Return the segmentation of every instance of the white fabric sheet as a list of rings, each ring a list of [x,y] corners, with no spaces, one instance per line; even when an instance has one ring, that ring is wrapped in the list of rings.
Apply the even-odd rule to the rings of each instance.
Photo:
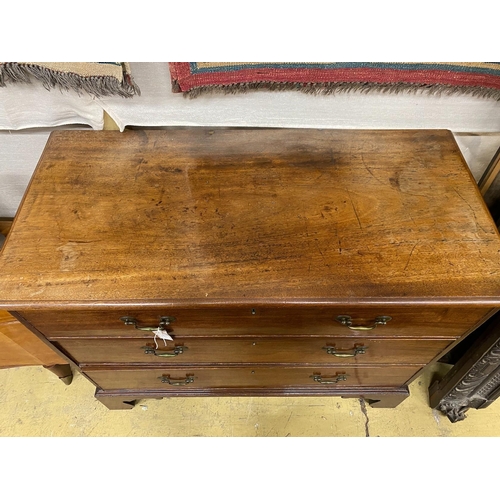
[[[274,127],[351,128],[375,129],[436,128],[448,129],[457,132],[500,132],[500,102],[464,95],[444,96],[434,96],[426,94],[386,94],[373,92],[368,94],[354,93],[325,96],[308,95],[295,91],[276,92],[264,91],[233,95],[204,95],[191,99],[171,92],[169,71],[167,63],[131,63],[131,70],[135,80],[141,89],[141,95],[131,99],[105,98],[101,99],[102,106],[116,122],[122,131],[126,126],[158,127],[165,126],[241,126]]]
[[[53,89],[48,92],[39,81],[28,84],[13,84],[0,89],[0,130],[17,130],[39,127],[55,127],[63,125],[84,124],[98,130],[103,128],[103,108],[117,122],[121,131],[127,126],[157,127],[178,125],[191,126],[243,126],[276,127],[351,128],[443,128],[458,132],[500,132],[500,102],[468,96],[433,96],[426,94],[386,94],[375,92],[368,94],[353,93],[324,96],[306,95],[296,91],[276,92],[265,91],[234,95],[206,95],[191,99],[171,92],[168,63],[131,63],[132,73],[143,95],[127,99],[120,97],[98,99],[87,95]]]
[[[103,128],[103,115],[102,106],[98,99],[86,94],[78,95],[75,91],[67,92],[56,89],[46,90],[40,82],[34,80],[32,84],[9,84],[5,87],[0,87],[0,130],[17,130],[44,127],[54,127],[77,124],[87,125],[98,131]]]
[[[29,133],[15,132],[0,132],[0,217],[13,217],[16,212],[32,174],[37,164],[50,133],[50,131],[30,131]]]

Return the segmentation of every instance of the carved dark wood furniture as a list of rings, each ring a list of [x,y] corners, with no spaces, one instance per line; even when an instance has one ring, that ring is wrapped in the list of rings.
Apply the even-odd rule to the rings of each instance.
[[[466,412],[470,409],[481,409],[487,407],[500,396],[500,316],[498,312],[475,332],[473,341],[447,374],[440,380],[434,381],[429,390],[431,407],[435,408],[446,414],[452,423],[466,419]]]
[[[96,397],[110,408],[131,408],[137,398],[178,396],[283,395],[324,395],[364,398],[375,406],[394,406],[408,396],[407,384],[430,362],[439,358],[488,318],[499,307],[500,237],[451,133],[444,131],[354,131],[287,129],[213,129],[200,127],[117,132],[61,131],[52,133],[0,257],[0,307],[8,310],[96,384]]]

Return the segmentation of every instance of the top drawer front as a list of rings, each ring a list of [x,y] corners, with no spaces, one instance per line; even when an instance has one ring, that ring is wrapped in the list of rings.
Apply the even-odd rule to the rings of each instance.
[[[407,307],[344,307],[340,308],[287,306],[283,307],[233,307],[163,308],[73,311],[32,311],[20,313],[25,319],[50,339],[69,337],[152,337],[151,331],[139,330],[132,324],[124,324],[123,317],[135,318],[137,328],[158,328],[161,316],[173,318],[167,329],[171,336],[278,335],[327,336],[368,336],[459,337],[479,322],[490,310],[481,308]],[[386,323],[375,326],[376,318],[383,316],[392,317]],[[350,323],[343,324],[338,320],[339,316],[350,316]]]

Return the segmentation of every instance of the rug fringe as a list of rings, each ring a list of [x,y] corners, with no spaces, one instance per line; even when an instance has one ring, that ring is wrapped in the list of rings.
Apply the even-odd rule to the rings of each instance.
[[[118,96],[129,98],[135,95],[140,95],[140,90],[133,80],[130,74],[123,70],[123,82],[112,76],[81,76],[75,73],[58,71],[53,70],[34,64],[5,63],[0,65],[0,87],[5,87],[8,81],[24,83],[31,83],[31,77],[40,81],[47,90],[58,87],[67,91],[71,90],[75,91],[80,95],[85,92],[96,97]]]
[[[208,85],[191,89],[184,92],[184,97],[194,98],[204,94],[235,94],[261,90],[282,91],[292,90],[315,95],[328,95],[353,92],[366,93],[377,92],[393,94],[405,93],[427,93],[433,95],[471,95],[476,97],[500,100],[500,89],[495,89],[483,87],[459,86],[440,84],[394,83],[348,82],[306,83],[280,82],[267,82],[240,83],[224,85]]]

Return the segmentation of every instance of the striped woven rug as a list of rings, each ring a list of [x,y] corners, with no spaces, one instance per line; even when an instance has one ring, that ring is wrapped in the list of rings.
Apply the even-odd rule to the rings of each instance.
[[[364,62],[308,63],[220,62],[169,62],[173,92],[180,92],[192,97],[208,92],[234,93],[257,89],[276,90],[298,90],[302,92],[328,94],[355,90],[365,92],[375,90],[388,92],[417,91],[452,94],[459,93],[500,100],[500,63],[472,62],[434,62],[430,63],[382,62],[370,63]]]

